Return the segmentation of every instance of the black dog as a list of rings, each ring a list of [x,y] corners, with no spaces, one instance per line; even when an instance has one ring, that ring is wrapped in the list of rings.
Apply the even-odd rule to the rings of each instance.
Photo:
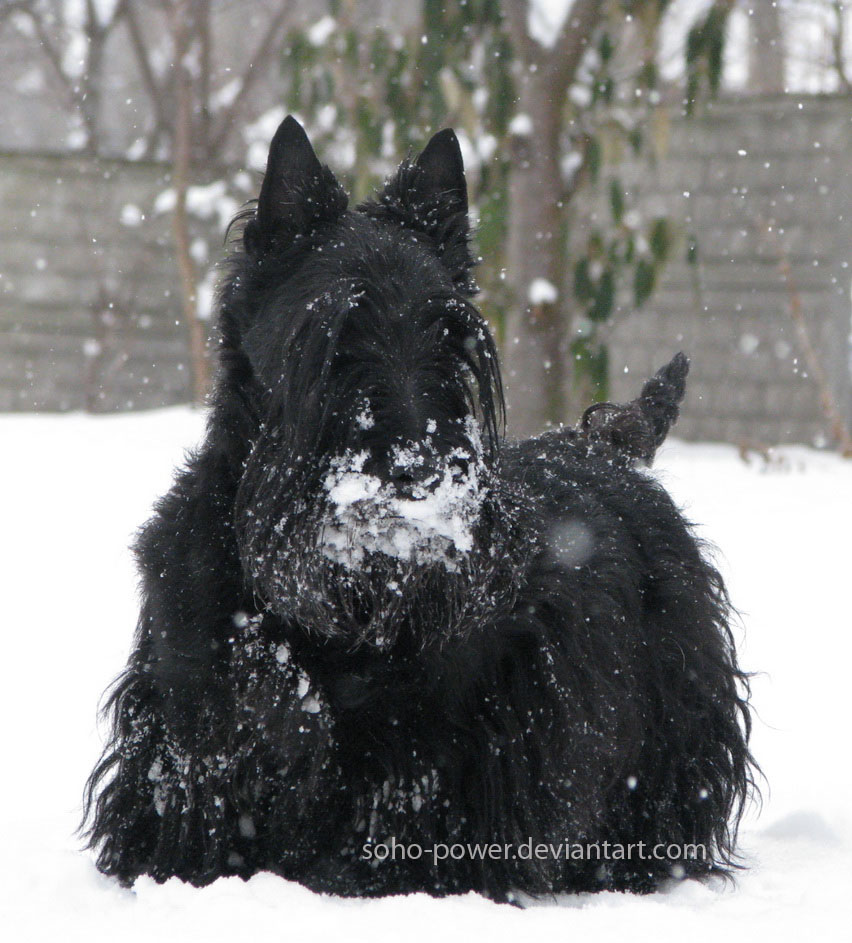
[[[205,442],[156,509],[136,544],[144,592],[135,650],[110,699],[114,735],[86,790],[89,834],[101,870],[129,883],[141,874],[205,884],[223,875],[271,870],[313,888],[348,895],[479,891],[505,901],[514,891],[651,890],[664,878],[729,870],[741,808],[752,784],[746,678],[735,663],[725,588],[669,497],[636,463],[649,462],[676,418],[688,365],[680,354],[629,405],[594,407],[579,426],[515,444],[502,441],[502,397],[496,348],[474,304],[466,190],[459,147],[451,130],[438,133],[415,161],[404,163],[375,200],[348,211],[346,195],[292,117],[275,134],[258,206],[248,215],[220,294],[220,370]]]

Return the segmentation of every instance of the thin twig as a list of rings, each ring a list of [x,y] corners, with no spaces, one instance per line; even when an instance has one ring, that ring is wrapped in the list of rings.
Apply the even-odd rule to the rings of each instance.
[[[816,385],[823,415],[843,457],[852,458],[852,435],[835,397],[821,359],[811,339],[809,327],[803,309],[801,294],[796,283],[789,257],[770,227],[765,225],[766,234],[776,249],[778,257],[778,268],[787,291],[789,304],[789,312],[795,328],[797,340],[809,373]]]
[[[153,127],[146,148],[147,156],[153,156],[158,142],[162,136],[168,133],[169,121],[166,112],[168,97],[165,83],[160,83],[154,74],[148,53],[146,41],[136,14],[135,4],[129,3],[122,9],[123,16],[145,90],[151,103],[155,118]]]
[[[251,56],[245,69],[239,79],[238,91],[234,98],[223,112],[216,132],[212,137],[210,148],[212,154],[220,153],[229,135],[250,90],[260,75],[265,64],[277,47],[280,29],[286,22],[292,11],[292,3],[283,2],[267,27],[265,35]]]
[[[179,0],[174,9],[172,26],[175,55],[174,78],[176,107],[172,158],[173,170],[172,181],[176,196],[172,219],[174,240],[180,277],[183,316],[188,335],[192,374],[193,400],[197,405],[202,405],[208,392],[210,373],[204,328],[199,317],[196,282],[197,274],[192,260],[187,205],[187,192],[191,169],[192,147],[192,76],[187,72],[186,59],[193,42],[193,3],[198,0]]]

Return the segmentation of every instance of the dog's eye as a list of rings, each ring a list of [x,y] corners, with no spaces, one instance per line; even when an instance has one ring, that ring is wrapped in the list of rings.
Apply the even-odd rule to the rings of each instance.
[[[470,464],[469,460],[465,458],[456,456],[450,461],[450,469],[454,477],[465,477],[468,475]]]

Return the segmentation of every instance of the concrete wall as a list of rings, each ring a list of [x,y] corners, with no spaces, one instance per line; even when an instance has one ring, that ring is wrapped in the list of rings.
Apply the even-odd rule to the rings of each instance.
[[[676,432],[682,437],[749,443],[824,442],[827,434],[816,385],[809,375],[790,310],[798,302],[841,409],[850,417],[850,289],[852,274],[852,102],[848,98],[782,98],[714,103],[702,117],[673,124],[666,154],[653,170],[635,168],[626,175],[638,201],[650,212],[662,209],[678,222],[682,235],[697,234],[699,265],[688,266],[682,244],[667,267],[659,289],[639,312],[625,304],[618,314],[610,348],[614,399],[631,398],[641,380],[680,348],[693,359],[688,399]],[[779,266],[789,262],[793,284],[785,279]]]
[[[841,407],[849,414],[850,257],[852,250],[852,102],[842,98],[788,99],[716,103],[706,115],[672,125],[668,148],[654,169],[628,168],[621,175],[647,212],[664,212],[676,221],[682,234],[697,233],[700,264],[690,268],[679,246],[656,294],[637,312],[626,301],[617,312],[610,344],[614,398],[631,399],[642,380],[680,348],[693,358],[691,385],[677,433],[683,437],[757,443],[826,441],[826,430],[815,385],[807,373],[790,313],[792,293],[779,272],[779,261],[790,261],[798,300]],[[168,172],[160,165],[27,155],[0,155],[0,410],[128,409],[186,401],[189,381],[168,215],[152,213],[156,194],[168,186]],[[207,238],[211,260],[221,254],[221,227],[214,219]],[[136,225],[129,207],[136,207],[147,217]]]
[[[187,400],[189,387],[183,327],[178,321],[177,271],[173,258],[169,215],[151,213],[156,195],[168,186],[167,172],[159,165],[28,155],[1,155],[0,160],[0,205],[4,219],[0,231],[0,410],[113,410],[155,406]]]

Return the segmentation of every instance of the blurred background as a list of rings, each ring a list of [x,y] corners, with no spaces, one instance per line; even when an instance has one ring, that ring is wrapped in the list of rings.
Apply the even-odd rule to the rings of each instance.
[[[630,399],[644,379],[680,348],[693,360],[692,383],[678,433],[684,438],[726,441],[762,455],[776,443],[799,442],[852,454],[850,360],[852,193],[852,10],[838,0],[138,0],[0,0],[0,411],[125,411],[205,400],[213,367],[215,286],[228,220],[257,193],[270,137],[286,112],[294,113],[355,199],[362,197],[436,129],[454,126],[463,147],[479,254],[480,301],[502,348],[511,435],[531,434],[559,421],[571,423],[592,399]]]

